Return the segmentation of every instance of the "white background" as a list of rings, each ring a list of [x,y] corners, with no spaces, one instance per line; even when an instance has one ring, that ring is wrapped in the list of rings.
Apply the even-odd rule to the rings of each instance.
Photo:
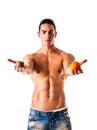
[[[26,130],[30,105],[31,103],[31,98],[33,90],[33,83],[27,75],[23,75],[14,71],[14,65],[8,62],[7,63],[7,58],[11,58],[15,60],[21,60],[26,54],[31,53],[37,50],[41,46],[40,41],[37,35],[38,27],[40,21],[44,18],[52,18],[55,22],[57,29],[58,35],[55,41],[55,45],[61,49],[67,52],[74,54],[77,60],[80,61],[86,58],[88,62],[82,66],[84,72],[85,73],[77,76],[72,76],[67,79],[64,90],[66,94],[66,98],[69,111],[71,118],[73,130],[90,130],[97,129],[97,101],[96,103],[97,95],[97,89],[96,91],[97,83],[97,52],[96,54],[97,48],[96,46],[97,42],[97,5],[96,0],[47,0],[49,1],[43,0],[1,0],[0,3],[0,130]]]

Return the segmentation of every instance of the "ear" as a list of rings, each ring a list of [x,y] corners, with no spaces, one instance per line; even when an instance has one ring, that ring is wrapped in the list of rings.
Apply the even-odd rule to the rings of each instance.
[[[55,39],[57,35],[57,32],[55,32]]]
[[[37,32],[38,37],[40,37],[40,32]]]

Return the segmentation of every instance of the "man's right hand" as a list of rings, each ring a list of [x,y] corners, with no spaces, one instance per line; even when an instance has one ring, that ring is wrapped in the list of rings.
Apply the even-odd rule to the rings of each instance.
[[[33,70],[34,66],[34,62],[33,59],[26,57],[25,58],[23,61],[17,61],[10,59],[8,59],[8,61],[15,64],[14,69],[15,70],[18,72],[21,72],[25,74],[31,74]]]
[[[8,59],[8,61],[15,64],[14,69],[15,70],[18,72],[24,72],[25,68],[24,66],[24,62],[20,61],[16,61],[11,59]]]

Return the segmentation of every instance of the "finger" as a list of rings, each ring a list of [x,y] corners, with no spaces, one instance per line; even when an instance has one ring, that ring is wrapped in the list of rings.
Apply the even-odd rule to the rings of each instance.
[[[75,75],[75,70],[72,70],[73,75]]]
[[[87,62],[87,59],[83,60],[81,63],[80,61],[80,65],[81,65]]]
[[[83,73],[83,71],[80,67],[80,71],[79,69],[78,73]]]
[[[75,75],[83,73],[83,70],[80,68],[79,70],[75,70],[71,71],[73,72],[73,75]]]
[[[8,60],[8,61],[15,64],[17,62],[15,60],[9,59]]]
[[[75,75],[79,74],[78,73],[78,71],[74,70],[73,73]]]

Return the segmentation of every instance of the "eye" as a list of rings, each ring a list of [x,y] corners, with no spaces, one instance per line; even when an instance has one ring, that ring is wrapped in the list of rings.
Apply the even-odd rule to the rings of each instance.
[[[49,34],[53,34],[54,32],[53,31],[49,31]]]
[[[45,32],[47,31],[43,31],[43,34],[47,33]]]
[[[41,33],[44,34],[47,32],[44,30],[42,30]]]

